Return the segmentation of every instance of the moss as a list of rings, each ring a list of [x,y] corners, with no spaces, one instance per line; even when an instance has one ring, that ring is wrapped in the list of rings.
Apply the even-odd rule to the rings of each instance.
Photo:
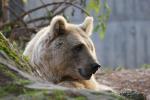
[[[9,55],[10,58],[14,60],[15,60],[16,63],[21,64],[19,62],[19,58],[18,58],[16,53],[12,50],[10,49],[10,45],[6,38],[1,34],[3,33],[0,33],[0,50],[2,50],[8,55]]]
[[[53,92],[55,100],[65,100],[66,99],[65,96],[66,98],[64,91],[60,90],[53,90]]]
[[[0,97],[3,97],[11,94],[12,95],[18,96],[22,94],[27,94],[33,92],[35,92],[35,90],[30,89],[26,88],[22,85],[18,85],[13,83],[9,83],[11,84],[7,84],[6,86],[0,86]]]
[[[8,77],[18,84],[23,84],[23,85],[31,83],[31,81],[24,79],[19,75],[15,74],[17,73],[10,70],[6,67],[4,65],[0,64],[0,70],[1,68],[0,73]]]
[[[75,100],[88,100],[83,96],[78,96],[80,97],[76,97]]]
[[[113,92],[108,92],[110,91],[106,92],[91,92],[91,94],[99,96],[107,96],[109,98],[110,96],[110,99],[108,100],[113,100],[113,99],[118,100],[127,100],[122,96]],[[112,98],[112,99],[111,99],[111,98]]]
[[[126,98],[114,93],[110,94],[110,96],[116,98],[115,100],[128,100]]]
[[[5,38],[1,32],[0,33],[0,51],[4,51],[8,56],[8,57],[14,61],[18,66],[17,65],[18,68],[30,73],[33,71],[31,71],[31,67],[29,67],[29,64],[28,66],[27,61],[22,59],[22,55],[18,52],[16,52],[18,51],[14,49],[10,43],[9,45],[9,43],[6,38]]]
[[[5,65],[1,64],[0,65],[0,72],[2,77],[3,75],[4,81],[3,80],[0,86],[0,97],[3,97],[9,95],[7,94],[12,94],[17,95],[25,93],[27,89],[23,87],[25,86],[24,85],[31,83],[31,81],[24,79],[14,71],[7,68]]]
[[[14,72],[10,70],[6,67],[4,65],[0,64],[0,70],[1,68],[0,73],[6,76],[7,78],[8,76],[10,81],[11,80],[12,81],[13,79],[13,83],[14,82],[18,84],[25,84],[23,85],[28,84],[31,82],[31,81],[24,79],[21,77],[19,76],[21,75],[17,75],[16,72]]]
[[[1,74],[5,75],[11,79],[14,80],[19,78],[17,75],[13,74],[14,73],[9,70],[8,69],[8,68],[1,64],[0,65],[0,70],[1,68],[0,73],[3,73]]]

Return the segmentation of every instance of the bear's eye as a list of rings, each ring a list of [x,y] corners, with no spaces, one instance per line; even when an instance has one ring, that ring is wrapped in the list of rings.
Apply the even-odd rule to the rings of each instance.
[[[84,45],[83,44],[79,44],[75,46],[74,49],[75,52],[79,52],[83,49]]]

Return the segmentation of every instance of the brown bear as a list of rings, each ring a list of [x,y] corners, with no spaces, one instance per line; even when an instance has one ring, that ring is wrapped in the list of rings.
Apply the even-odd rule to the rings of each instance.
[[[78,25],[72,24],[67,22],[64,17],[60,16],[55,16],[52,20],[49,26],[48,26],[44,28],[36,34],[36,35],[28,44],[23,54],[26,56],[28,56],[32,66],[36,68],[37,72],[39,73],[42,78],[46,80],[62,86],[71,87],[81,89],[94,89],[92,90],[108,89],[110,89],[104,86],[100,87],[100,86],[95,79],[94,75],[97,70],[101,67],[97,60],[97,59],[94,46],[90,38],[93,28],[93,18],[91,17],[86,17],[86,18],[83,23]]]

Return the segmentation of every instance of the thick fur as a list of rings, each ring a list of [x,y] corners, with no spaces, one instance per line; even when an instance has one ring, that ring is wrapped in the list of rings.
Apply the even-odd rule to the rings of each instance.
[[[47,80],[56,84],[57,84],[68,87],[72,87],[82,89],[87,88],[85,89],[101,90],[99,89],[106,90],[110,89],[104,86],[100,87],[100,86],[95,79],[94,75],[93,74],[89,80],[84,79],[80,74],[78,70],[80,68],[85,68],[91,63],[98,63],[96,56],[95,49],[93,44],[90,38],[91,33],[92,35],[93,25],[93,18],[91,17],[87,17],[82,24],[77,25],[68,23],[67,22],[62,16],[57,16],[52,19],[52,20],[49,26],[48,26],[44,28],[36,34],[36,35],[28,44],[23,54],[26,56],[28,56],[31,63],[37,70],[37,71],[43,79]],[[84,50],[76,49],[76,46],[78,46],[78,44],[82,44],[84,46],[83,49]],[[77,50],[78,52],[75,51]]]

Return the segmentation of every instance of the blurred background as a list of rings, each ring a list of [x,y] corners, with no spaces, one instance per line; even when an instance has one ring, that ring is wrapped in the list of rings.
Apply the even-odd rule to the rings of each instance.
[[[69,22],[73,23],[78,24],[82,23],[86,16],[90,15],[94,17],[94,23],[95,27],[93,32],[92,39],[94,43],[96,48],[97,56],[102,66],[109,68],[114,68],[118,67],[129,68],[134,69],[132,68],[150,67],[150,9],[150,0],[0,0],[0,29],[9,40],[13,43],[17,45],[19,49],[23,50],[27,42],[35,35],[37,31],[46,26],[49,25],[51,19],[56,15],[63,15]]]

